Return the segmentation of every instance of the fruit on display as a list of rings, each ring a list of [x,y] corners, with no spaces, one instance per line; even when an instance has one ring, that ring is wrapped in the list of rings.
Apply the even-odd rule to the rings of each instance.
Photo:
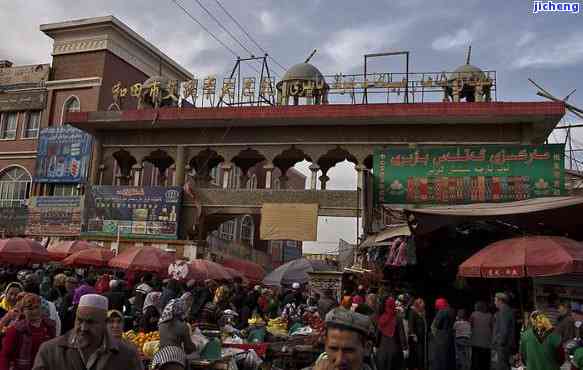
[[[146,333],[140,332],[138,333],[132,330],[123,333],[122,338],[136,345],[139,350],[144,353],[147,354],[144,348],[146,343],[153,342],[159,342],[160,338],[159,332],[157,331]]]
[[[273,335],[278,336],[286,336],[288,333],[287,322],[284,318],[280,317],[277,318],[269,320],[267,327],[267,331]]]

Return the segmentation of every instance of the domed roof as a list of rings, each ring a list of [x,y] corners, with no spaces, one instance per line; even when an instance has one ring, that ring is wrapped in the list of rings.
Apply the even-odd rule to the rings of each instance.
[[[449,80],[453,80],[458,78],[465,79],[485,79],[486,75],[481,69],[475,66],[468,63],[460,66],[453,71],[450,75]]]
[[[289,68],[283,76],[282,81],[297,80],[311,80],[315,81],[324,80],[324,77],[320,71],[310,63],[299,63]]]

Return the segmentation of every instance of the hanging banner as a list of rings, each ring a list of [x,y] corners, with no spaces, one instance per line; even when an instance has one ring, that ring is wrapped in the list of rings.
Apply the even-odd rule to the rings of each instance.
[[[425,203],[442,204],[496,202],[515,201],[538,197],[558,196],[565,195],[564,176],[564,147],[561,143],[541,146],[487,146],[424,148],[401,148],[378,150],[374,154],[375,203],[398,204]]]
[[[82,197],[78,196],[60,197],[62,196],[42,196],[40,197],[31,197],[28,209],[28,222],[26,228],[26,234],[33,236],[79,236],[81,231]]]
[[[44,128],[39,133],[37,152],[36,169],[34,181],[42,183],[85,183],[90,165],[92,146],[92,137],[88,134],[76,128],[70,126]]]
[[[182,190],[180,187],[141,187],[119,186],[91,186],[86,194],[85,211],[86,229],[82,235],[92,236],[119,237],[134,239],[177,239]]]
[[[261,240],[284,240],[307,241],[317,241],[317,236],[318,211],[319,207],[317,203],[312,204],[294,203],[263,203],[261,213],[260,236]]]

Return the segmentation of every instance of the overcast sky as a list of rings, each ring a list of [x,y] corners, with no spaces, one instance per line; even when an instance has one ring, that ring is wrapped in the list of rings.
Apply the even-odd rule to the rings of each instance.
[[[564,96],[575,88],[581,89],[569,99],[573,103],[583,107],[583,11],[578,14],[544,13],[532,15],[532,1],[377,0],[373,1],[317,0],[275,1],[265,0],[220,0],[222,5],[242,24],[258,43],[286,68],[305,59],[312,49],[319,49],[311,62],[325,74],[361,72],[363,54],[391,50],[410,50],[412,71],[449,71],[463,63],[467,46],[472,43],[472,63],[484,70],[497,70],[498,100],[521,101],[541,100],[526,79],[530,76],[558,96]],[[149,0],[99,1],[71,0],[11,1],[1,0],[0,5],[0,59],[8,59],[18,64],[50,62],[51,40],[39,31],[39,24],[113,14],[198,77],[214,74],[220,77],[227,75],[234,63],[234,56],[209,36],[170,0]],[[321,249],[331,250],[339,236],[354,242],[355,232],[354,220],[334,221],[330,219],[320,221],[319,239],[330,243],[319,244]],[[249,56],[245,51],[225,34],[194,0],[179,0],[182,5],[240,56]],[[199,0],[214,15],[249,49],[258,55],[260,51],[248,40],[219,7],[216,0]],[[350,165],[345,164],[329,172],[331,189],[355,188],[356,180]],[[402,72],[402,63],[375,61],[371,69],[387,72]],[[270,66],[279,75],[284,74],[280,67],[271,61]],[[577,132],[580,143],[582,132]]]

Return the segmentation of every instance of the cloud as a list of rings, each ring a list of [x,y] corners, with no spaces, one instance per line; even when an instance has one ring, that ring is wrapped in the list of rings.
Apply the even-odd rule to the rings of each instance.
[[[367,53],[383,50],[395,46],[403,35],[405,30],[414,22],[410,20],[405,22],[397,22],[386,25],[367,25],[360,28],[347,28],[334,33],[330,39],[323,45],[323,53],[331,59],[330,67],[325,72],[348,71],[362,64],[362,56]]]
[[[446,50],[462,46],[466,46],[470,44],[473,40],[473,36],[471,31],[465,28],[463,28],[452,34],[447,34],[437,38],[432,43],[432,48],[435,50]]]
[[[266,10],[262,10],[259,14],[259,18],[261,26],[262,32],[266,33],[270,33],[275,32],[278,28],[278,24],[275,17],[271,12]]]
[[[555,68],[559,67],[572,66],[583,61],[583,48],[580,47],[581,41],[583,37],[583,33],[573,34],[566,39],[554,38],[550,41],[542,43],[537,43],[535,47],[530,47],[522,52],[524,53],[513,62],[513,67],[518,69],[538,67],[541,68]]]
[[[536,34],[533,32],[528,31],[524,33],[517,42],[516,45],[518,47],[522,47],[532,42],[536,38]]]

